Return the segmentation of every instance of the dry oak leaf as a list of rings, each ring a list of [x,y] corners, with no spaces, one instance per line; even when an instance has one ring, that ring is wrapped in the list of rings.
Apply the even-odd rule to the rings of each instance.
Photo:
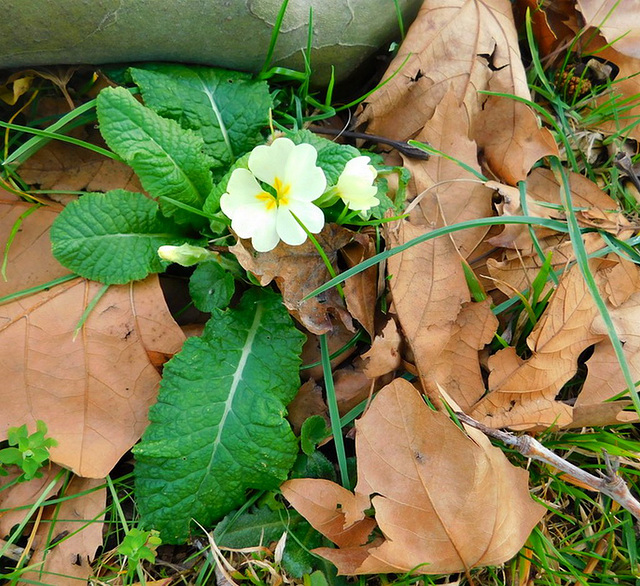
[[[336,356],[331,361],[332,370],[352,355],[356,350],[356,346],[347,344],[354,339],[354,333],[348,330],[343,323],[338,321],[334,323],[332,329],[325,334],[330,356],[336,354]],[[301,355],[302,365],[301,369],[303,379],[307,377],[322,381],[324,372],[321,362],[321,355],[320,340],[317,335],[306,332],[307,339],[303,346]]]
[[[283,295],[284,304],[292,315],[306,328],[311,332],[319,335],[329,332],[332,328],[332,317],[340,319],[349,330],[353,331],[352,319],[335,287],[304,302],[306,295],[330,279],[330,275],[314,244],[309,239],[299,246],[291,246],[281,243],[272,251],[264,253],[254,252],[249,240],[238,239],[237,243],[228,249],[235,255],[242,267],[255,275],[264,287],[274,279]],[[326,224],[323,230],[315,237],[335,269],[338,251],[354,240],[367,238],[335,224]]]
[[[370,122],[368,131],[403,141],[415,137],[433,114],[436,108],[451,86],[458,103],[465,105],[467,122],[473,130],[472,136],[483,150],[487,161],[493,172],[509,183],[524,179],[533,163],[543,156],[558,153],[557,148],[549,131],[539,127],[536,115],[524,104],[512,99],[491,97],[478,93],[482,89],[505,93],[531,100],[519,51],[517,34],[508,0],[426,0],[398,53],[385,74],[386,79],[402,68],[395,76],[368,99],[361,121]]]
[[[35,421],[41,419],[47,424],[50,436],[59,442],[51,451],[51,460],[85,477],[102,478],[140,437],[147,424],[147,410],[155,400],[160,376],[153,362],[158,356],[171,355],[179,350],[184,340],[184,335],[169,313],[156,275],[125,286],[111,286],[92,310],[74,340],[74,331],[86,308],[103,286],[78,278],[37,294],[0,306],[0,369],[4,374],[5,382],[0,390],[0,438],[6,438],[8,428],[19,422],[35,427]]]
[[[600,315],[594,319],[591,329],[594,333],[602,335],[603,339],[595,348],[593,354],[587,362],[588,372],[582,390],[575,403],[576,409],[582,409],[608,401],[620,393],[627,387],[612,345],[607,335],[607,329]],[[617,306],[609,306],[609,312],[619,338],[623,344],[624,351],[634,380],[640,379],[640,294],[637,290]],[[623,291],[630,272],[635,274],[633,281],[639,277],[640,269],[631,262],[621,259],[619,264],[607,273],[601,271],[599,278],[601,289],[611,290],[616,288],[616,283],[621,282],[621,291]],[[637,415],[633,412],[629,414],[617,414],[616,418],[637,419]]]
[[[640,59],[640,0],[626,0],[622,2],[618,0],[577,0],[577,7],[583,15],[586,26],[598,29],[607,42],[612,44],[613,48],[620,53]]]
[[[402,379],[397,379],[378,393],[365,415],[356,422],[356,448],[358,467],[358,482],[351,506],[367,506],[366,502],[370,497],[383,541],[337,549],[320,548],[313,551],[337,565],[340,574],[354,575],[387,572],[409,572],[433,574],[467,571],[472,568],[503,563],[517,553],[544,512],[544,508],[532,500],[528,491],[526,472],[511,465],[502,452],[477,430],[468,429],[466,434],[444,414],[430,409],[410,383]],[[325,497],[312,480],[297,480],[296,492],[309,498],[292,500],[292,504],[316,529],[323,531],[306,512],[314,507],[331,509],[336,499]],[[349,516],[343,516],[343,530],[362,516],[349,509]],[[342,511],[334,506],[333,513],[338,515]]]
[[[415,197],[406,211],[411,211],[411,223],[433,228],[494,215],[492,204],[493,190],[486,187],[470,172],[456,162],[443,157],[432,157],[427,161],[405,158],[404,165],[412,174],[411,191]],[[445,153],[450,154],[476,171],[480,172],[477,156],[477,144],[468,137],[470,124],[465,110],[450,89],[437,106],[432,117],[425,125],[416,138]],[[479,227],[453,233],[451,237],[463,258],[467,259],[488,233],[489,227]]]
[[[49,234],[50,227],[62,208],[60,205],[42,206],[31,212],[35,204],[23,201],[15,195],[0,188],[0,250],[5,250],[13,227],[23,214],[30,212],[22,221],[19,229],[8,250],[7,280],[0,278],[0,297],[51,281],[69,274],[69,270],[62,266],[52,255]]]
[[[64,499],[58,507],[51,505],[45,508],[43,519],[36,532],[36,536],[33,544],[35,551],[28,563],[36,568],[21,575],[21,584],[55,584],[59,586],[71,585],[86,581],[93,572],[91,565],[97,549],[103,542],[102,530],[106,504],[106,488],[104,479],[90,479],[74,476],[66,486],[64,491],[58,494],[58,498]],[[50,546],[50,541],[60,535],[65,536],[54,547]]]

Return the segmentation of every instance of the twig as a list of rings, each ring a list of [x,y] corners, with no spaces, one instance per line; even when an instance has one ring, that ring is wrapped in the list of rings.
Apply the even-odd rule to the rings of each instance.
[[[428,160],[430,155],[423,150],[408,144],[407,142],[393,140],[385,137],[370,134],[313,125],[308,127],[309,130],[317,134],[323,134],[333,136],[343,136],[347,138],[359,139],[386,145],[391,147],[409,157],[422,160]]]
[[[545,447],[535,439],[528,435],[516,436],[510,433],[488,427],[461,412],[456,412],[456,416],[464,423],[481,431],[486,435],[513,447],[519,452],[526,457],[546,463],[565,473],[570,475],[587,486],[608,496],[618,503],[640,521],[640,503],[633,495],[622,477],[617,474],[617,463],[611,461],[606,451],[604,454],[605,458],[606,474],[596,476],[585,471],[572,464]]]

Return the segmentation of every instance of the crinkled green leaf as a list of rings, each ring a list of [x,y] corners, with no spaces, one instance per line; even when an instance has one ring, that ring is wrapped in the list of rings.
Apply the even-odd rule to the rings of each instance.
[[[296,144],[308,143],[315,147],[318,152],[317,165],[321,167],[325,173],[328,186],[335,185],[347,162],[352,159],[361,155],[360,151],[354,147],[337,143],[326,139],[314,133],[307,130],[300,130],[286,135]]]
[[[227,271],[215,260],[211,260],[198,264],[189,281],[189,290],[195,306],[199,310],[205,312],[211,312],[215,309],[223,309],[228,306],[235,290],[234,280],[232,275]]]
[[[201,209],[213,186],[209,159],[203,152],[204,144],[202,138],[195,133],[184,129],[175,121],[164,118],[142,105],[124,87],[104,88],[97,97],[97,112],[101,132],[109,147],[134,169],[144,188],[152,197],[158,198],[163,214],[174,217],[177,222],[194,226],[201,226],[207,221],[199,216],[178,207],[162,198],[170,198],[197,209]]]
[[[177,245],[187,241],[197,245],[200,241],[189,239],[182,228],[160,214],[157,204],[143,195],[123,190],[114,190],[104,194],[98,193],[87,194],[66,206],[52,225],[50,233],[53,253],[59,262],[74,272],[84,277],[107,284],[121,284],[144,278],[150,273],[162,271],[166,265],[157,255],[157,249],[165,244]]]
[[[136,450],[136,488],[137,500],[144,525],[160,530],[163,542],[178,543],[187,539],[191,518],[207,526],[244,502],[246,489],[273,489],[284,481],[296,458],[297,442],[285,418],[286,406],[297,393],[299,356],[305,336],[294,327],[279,295],[263,289],[250,289],[235,308],[224,311],[215,309],[201,337],[188,339],[179,353],[166,364],[157,402],[149,411],[150,424]]]
[[[213,533],[214,540],[218,546],[233,548],[246,548],[269,544],[278,541],[284,533],[288,533],[282,560],[284,568],[293,576],[299,578],[305,573],[309,573],[321,562],[307,551],[323,544],[322,536],[310,526],[308,522],[294,510],[277,509],[273,510],[264,506],[244,512],[238,516],[234,513],[230,514],[219,523]]]
[[[249,74],[207,67],[172,64],[151,64],[141,68],[130,68],[130,75],[140,89],[146,105],[162,116],[178,121],[185,128],[192,129],[201,135],[205,143],[205,151],[214,161],[216,167],[225,167],[263,141],[260,131],[268,124],[268,116],[272,101],[266,82],[253,80]]]

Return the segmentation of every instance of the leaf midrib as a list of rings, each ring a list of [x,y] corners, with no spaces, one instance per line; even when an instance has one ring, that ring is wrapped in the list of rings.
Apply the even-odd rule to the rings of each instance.
[[[205,471],[195,492],[195,498],[197,499],[203,486],[211,471],[219,446],[222,445],[222,437],[225,427],[225,422],[232,408],[234,399],[240,385],[248,359],[251,353],[264,310],[263,303],[258,303],[253,321],[248,331],[239,361],[233,376],[227,399],[224,405],[224,411],[219,423],[216,435],[212,445],[211,455]]]

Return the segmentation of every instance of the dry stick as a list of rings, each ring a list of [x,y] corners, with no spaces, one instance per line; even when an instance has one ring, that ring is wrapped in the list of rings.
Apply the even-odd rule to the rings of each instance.
[[[430,154],[417,147],[410,145],[406,142],[393,140],[385,137],[365,133],[320,126],[313,125],[308,127],[309,130],[317,134],[323,134],[333,136],[364,140],[389,146],[409,157],[421,160],[429,160]]]
[[[617,464],[612,462],[606,452],[604,453],[606,469],[606,473],[599,477],[591,474],[577,467],[545,447],[535,439],[528,435],[516,436],[510,433],[488,427],[472,418],[461,412],[456,412],[457,419],[481,431],[487,436],[497,439],[510,446],[526,457],[546,463],[570,475],[591,488],[608,496],[630,512],[634,517],[640,521],[640,502],[634,497],[624,480],[617,473]]]

